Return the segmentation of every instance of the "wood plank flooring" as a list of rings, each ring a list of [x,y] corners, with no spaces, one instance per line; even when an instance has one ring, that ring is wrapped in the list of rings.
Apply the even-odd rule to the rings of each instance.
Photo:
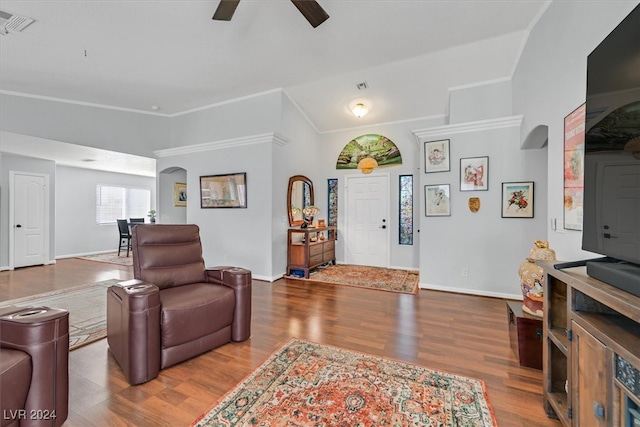
[[[499,299],[423,290],[414,296],[335,285],[281,279],[273,283],[253,281],[252,337],[244,343],[232,343],[160,372],[159,378],[138,386],[129,386],[109,351],[105,339],[70,352],[70,415],[64,426],[188,426],[292,337],[338,346],[483,380],[486,384],[490,402],[500,426],[527,427],[561,426],[559,422],[546,417],[542,403],[542,371],[520,367],[509,345],[506,302]],[[0,272],[0,301],[112,278],[127,279],[132,277],[131,267],[76,259],[63,259],[54,265],[28,268]]]

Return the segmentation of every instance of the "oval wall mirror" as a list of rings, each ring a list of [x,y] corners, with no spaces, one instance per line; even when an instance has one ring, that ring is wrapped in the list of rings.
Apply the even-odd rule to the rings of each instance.
[[[290,226],[300,226],[303,222],[303,218],[302,209],[307,206],[314,205],[314,193],[312,181],[304,175],[296,175],[289,178],[288,191],[287,195],[289,222]]]

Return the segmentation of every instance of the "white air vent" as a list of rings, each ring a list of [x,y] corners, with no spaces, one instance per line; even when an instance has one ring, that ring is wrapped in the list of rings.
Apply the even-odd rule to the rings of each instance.
[[[20,32],[34,21],[33,19],[26,17],[17,15],[13,15],[7,12],[0,10],[0,34],[7,34],[7,31],[14,32]]]

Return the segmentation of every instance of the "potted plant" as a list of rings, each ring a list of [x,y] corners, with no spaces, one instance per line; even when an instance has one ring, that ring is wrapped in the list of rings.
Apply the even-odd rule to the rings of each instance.
[[[150,210],[148,213],[148,217],[150,218],[150,222],[153,223],[157,222],[156,221],[156,210]]]

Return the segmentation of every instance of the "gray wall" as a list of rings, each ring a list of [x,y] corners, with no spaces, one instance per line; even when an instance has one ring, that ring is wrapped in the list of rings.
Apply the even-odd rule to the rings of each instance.
[[[451,161],[451,172],[421,174],[420,192],[423,196],[425,185],[450,184],[450,195],[451,215],[446,217],[426,217],[423,206],[419,205],[420,219],[420,282],[422,287],[467,293],[516,298],[521,296],[517,271],[520,264],[527,257],[535,239],[544,239],[546,221],[546,149],[536,150],[520,150],[519,126],[500,127],[511,120],[505,117],[504,121],[469,129],[460,124],[419,131],[421,142],[445,139],[450,139]],[[534,218],[502,218],[502,182],[534,181]],[[488,191],[460,191],[460,158],[488,156]],[[481,210],[473,214],[468,207],[469,197],[479,197]],[[421,158],[425,154],[422,147]]]
[[[440,125],[444,123],[444,116],[416,121],[369,126],[321,135],[318,146],[323,154],[320,158],[322,180],[320,184],[325,188],[321,200],[326,208],[327,192],[327,178],[338,178],[338,206],[339,212],[344,212],[346,201],[346,193],[345,188],[347,176],[362,176],[360,170],[336,170],[336,164],[339,154],[347,143],[358,136],[365,134],[380,134],[385,136],[395,143],[401,153],[403,161],[403,165],[380,168],[373,173],[389,174],[389,190],[390,196],[389,205],[391,217],[388,219],[390,248],[389,258],[391,267],[418,269],[421,250],[419,242],[420,216],[419,206],[422,200],[420,190],[420,152],[418,144],[412,130],[429,126]],[[399,217],[398,203],[399,197],[399,175],[414,175],[414,245],[400,245],[398,241]],[[338,229],[338,240],[336,244],[336,255],[339,263],[345,261],[345,228],[344,217],[339,214]]]
[[[168,224],[183,224],[187,222],[187,211],[186,207],[179,206],[175,206],[174,199],[174,191],[176,183],[187,183],[187,171],[181,168],[170,168],[163,170],[158,170],[157,186],[158,190],[157,212],[158,212],[157,222]],[[200,202],[195,198],[188,201],[192,203],[198,203]]]
[[[23,97],[1,93],[0,100],[1,130],[48,139],[148,157],[153,157],[153,149],[170,147],[170,122],[166,116],[136,113],[113,109],[95,107],[70,103]]]
[[[155,178],[106,172],[72,167],[56,166],[57,184],[55,194],[55,233],[58,237],[55,241],[55,258],[60,258],[104,252],[112,252],[118,248],[118,229],[116,224],[96,224],[96,188],[97,184],[149,189],[151,193],[151,206],[155,206],[156,197]]]
[[[546,191],[549,202],[548,211],[547,237],[558,258],[564,260],[574,260],[594,257],[595,255],[581,250],[581,231],[563,230],[563,118],[585,102],[586,82],[586,57],[624,18],[640,2],[635,1],[554,1],[533,29],[525,47],[513,78],[513,107],[515,113],[525,116],[520,136],[523,141],[535,127],[542,125],[548,126],[548,186]],[[559,228],[555,231],[550,228],[551,219],[558,219]]]

